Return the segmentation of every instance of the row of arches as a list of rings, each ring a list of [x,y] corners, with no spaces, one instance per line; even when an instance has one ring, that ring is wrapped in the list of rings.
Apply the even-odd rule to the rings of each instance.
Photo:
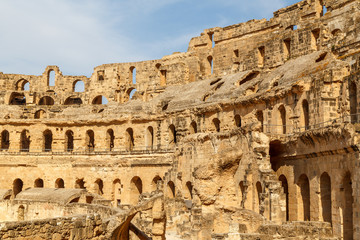
[[[332,185],[331,177],[327,172],[323,172],[320,177],[320,185],[319,189],[312,190],[309,179],[306,174],[300,175],[296,183],[297,191],[292,191],[295,196],[289,196],[290,193],[288,180],[284,174],[280,175],[279,178],[286,197],[286,220],[290,221],[290,214],[297,216],[297,220],[302,221],[313,221],[315,216],[312,216],[315,207],[319,207],[318,220],[326,222],[332,223],[333,209],[332,203],[334,202],[333,196],[334,188]],[[353,233],[353,203],[354,203],[352,187],[352,182],[350,173],[346,173],[341,182],[340,189],[340,206],[342,229],[344,239],[352,239]],[[297,208],[291,207],[290,206],[289,198],[296,199]],[[317,193],[319,196],[320,204],[314,203],[312,199],[317,197]],[[295,210],[297,211],[295,214],[290,212]]]
[[[134,205],[138,203],[139,196],[143,193],[143,183],[142,179],[138,176],[134,176],[131,180],[129,184],[130,204]],[[123,186],[121,180],[118,178],[112,182],[111,195],[114,205],[120,205],[121,203]],[[173,199],[177,196],[177,191],[175,185],[173,181],[168,181],[164,190],[168,199]],[[105,185],[102,179],[98,178],[93,184],[93,192],[99,195],[104,195],[104,187]],[[23,181],[19,177],[13,181],[13,186],[12,188],[14,197],[22,191],[24,185]],[[189,200],[193,198],[192,190],[193,188],[192,184],[189,180],[185,185],[185,188],[182,194],[184,198]],[[87,189],[91,191],[86,185],[86,182],[84,178],[76,179],[72,186],[69,188],[82,189]],[[156,175],[151,182],[151,191],[155,191],[159,188],[158,184],[163,181],[161,177]],[[57,178],[55,181],[53,186],[46,186],[52,188],[65,188],[65,181],[61,178]],[[38,177],[34,182],[33,188],[42,188],[46,187],[44,184],[44,180]]]
[[[30,83],[28,80],[24,79],[19,79],[15,84],[15,90],[18,91],[30,91]],[[85,90],[85,85],[83,81],[81,80],[75,80],[72,84],[72,91],[75,92],[84,92]],[[54,71],[50,71],[49,73],[49,77],[48,86],[55,86],[55,73]]]

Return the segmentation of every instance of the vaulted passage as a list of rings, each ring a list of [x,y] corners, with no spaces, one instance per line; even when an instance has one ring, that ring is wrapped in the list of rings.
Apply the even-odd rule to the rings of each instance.
[[[169,181],[167,185],[167,196],[168,198],[173,199],[175,196],[175,186],[174,182],[170,181]]]
[[[298,200],[298,212],[299,220],[302,221],[310,221],[310,189],[308,177],[304,174],[300,176],[298,183],[298,189],[299,187],[298,195],[299,193]]]
[[[95,147],[95,145],[94,132],[92,130],[88,130],[86,133],[86,143],[87,151],[91,151],[90,152],[94,151]]]
[[[95,182],[95,189],[94,189],[96,194],[101,195],[105,194],[104,193],[103,191],[104,185],[103,180],[99,179],[98,178]]]
[[[13,197],[17,197],[15,196],[22,191],[23,185],[23,181],[20,179],[15,179],[13,183]]]
[[[48,152],[52,151],[52,146],[53,136],[51,131],[50,130],[46,130],[45,132],[44,130],[43,137],[43,150],[44,152]]]
[[[303,100],[302,104],[304,123],[303,122],[305,130],[308,130],[309,128],[309,105],[307,100]]]
[[[281,105],[278,110],[279,112],[280,118],[278,119],[282,120],[280,122],[281,126],[280,127],[281,131],[279,133],[287,134],[286,133],[286,111],[284,105]]]
[[[169,126],[169,146],[174,146],[177,142],[177,136],[175,127],[173,124]]]
[[[130,202],[132,205],[136,205],[138,203],[140,194],[142,193],[142,181],[139,177],[135,176],[137,177],[133,177],[130,184]]]
[[[43,179],[39,178],[35,180],[34,185],[35,188],[43,188],[44,187],[44,183]]]
[[[30,137],[29,132],[28,130],[24,130],[21,132],[20,139],[20,151],[23,152],[29,152],[30,146]]]
[[[332,209],[331,186],[331,180],[329,175],[326,172],[322,174],[320,178],[320,184],[321,202],[322,216],[322,220],[326,222],[332,222]]]
[[[7,130],[3,130],[5,131],[2,131],[1,136],[1,150],[8,150],[10,145],[10,135],[8,131]]]
[[[60,178],[58,178],[55,182],[55,188],[64,188],[65,187],[64,180]]]
[[[114,148],[114,142],[115,138],[113,129],[108,129],[107,132],[106,137],[107,149],[108,151],[112,151]]]
[[[279,181],[281,181],[284,194],[285,194],[286,202],[286,221],[289,221],[289,197],[288,182],[285,176],[283,175],[282,174],[279,178]]]
[[[125,137],[126,144],[125,142],[126,150],[128,151],[132,151],[134,148],[135,144],[134,139],[134,135],[133,130],[132,128],[128,128],[126,131],[126,139]]]
[[[74,150],[74,134],[71,130],[67,130],[69,131],[66,131],[65,138],[65,150],[68,152],[70,152]]]
[[[354,201],[352,187],[352,182],[350,173],[347,173],[343,180],[342,185],[342,189],[340,189],[342,193],[342,205],[343,227],[342,225],[343,239],[346,240],[353,240],[353,207]]]
[[[146,131],[146,135],[145,142],[147,149],[151,150],[153,149],[154,141],[154,132],[153,127],[149,126]]]

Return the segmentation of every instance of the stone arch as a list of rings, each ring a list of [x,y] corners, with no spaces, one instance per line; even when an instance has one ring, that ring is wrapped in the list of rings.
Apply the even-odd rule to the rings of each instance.
[[[126,93],[127,93],[127,100],[131,100],[133,97],[133,96],[137,90],[134,88],[129,88]]]
[[[152,150],[154,145],[154,130],[152,126],[149,126],[146,130],[145,142],[146,140],[145,144],[147,148],[147,149]]]
[[[92,102],[93,105],[104,105],[108,103],[108,101],[106,97],[102,95],[99,95],[95,97]]]
[[[72,88],[73,92],[84,92],[85,90],[85,85],[83,81],[81,80],[75,80],[73,83]]]
[[[207,59],[206,75],[210,75],[213,74],[213,58],[212,56],[208,56]]]
[[[167,197],[171,199],[175,198],[175,185],[173,181],[169,181],[167,185]]]
[[[46,152],[51,152],[52,150],[53,135],[51,131],[52,130],[45,130],[43,133],[43,151]]]
[[[332,222],[332,207],[331,188],[331,180],[329,175],[327,175],[329,174],[325,172],[321,175],[320,180],[320,184],[321,204],[321,212],[322,220],[326,222]]]
[[[283,190],[284,195],[285,193],[285,197],[286,203],[285,201],[286,207],[286,221],[289,221],[289,195],[288,182],[286,177],[284,176],[286,175],[280,175],[279,180],[281,183]]]
[[[331,32],[333,36],[339,36],[342,32],[342,30],[337,28],[338,29],[335,29]]]
[[[69,97],[65,100],[64,105],[79,105],[83,104],[83,102],[81,98],[79,97],[69,96],[71,97]]]
[[[24,130],[21,132],[20,139],[20,151],[23,152],[29,152],[30,148],[30,135],[28,130]]]
[[[75,182],[75,188],[78,189],[86,189],[85,184],[84,178],[80,178],[82,179],[77,179]]]
[[[136,68],[135,66],[131,66],[129,69],[129,78],[131,82],[132,80],[132,84],[136,84]]]
[[[241,127],[242,122],[241,121],[241,116],[238,114],[237,113],[234,117],[234,122],[236,127]]]
[[[255,206],[255,211],[259,212],[260,214],[261,212],[261,200],[262,188],[262,184],[258,181],[255,186],[256,188]]]
[[[284,106],[285,105],[280,105],[278,109],[279,114],[280,124],[281,126],[280,127],[281,131],[279,131],[283,134],[286,134],[287,131],[286,126],[286,110]]]
[[[91,152],[95,150],[95,144],[94,131],[92,130],[87,130],[86,135],[86,145],[87,151],[90,151]]]
[[[65,151],[70,152],[72,152],[74,149],[74,134],[72,130],[67,130],[65,134]]]
[[[112,151],[114,148],[114,143],[115,137],[113,129],[108,129],[106,135],[106,143],[107,149],[108,151]]]
[[[130,183],[130,202],[133,206],[134,205],[138,204],[140,194],[142,194],[142,188],[143,190],[142,182],[141,178],[137,176],[133,177]]]
[[[157,176],[154,177],[151,184],[152,184],[152,191],[158,190],[157,189],[157,187],[158,181],[162,181],[162,178],[161,177],[157,175]]]
[[[95,189],[94,189],[96,194],[101,195],[105,194],[104,193],[103,191],[104,185],[103,180],[101,179],[97,179],[95,182]]]
[[[15,87],[16,89],[14,90],[19,91],[29,91],[30,85],[29,81],[28,81],[24,79],[20,79],[20,80],[16,82]]]
[[[341,198],[342,202],[341,206],[342,216],[343,217],[342,222],[343,223],[342,230],[343,236],[342,236],[344,240],[352,240],[353,238],[353,231],[354,227],[353,222],[353,208],[354,200],[353,196],[352,183],[351,175],[348,171],[342,181],[341,189]]]
[[[260,129],[262,133],[264,130],[264,120],[263,111],[259,110],[256,112],[256,116],[257,120],[261,123],[261,127]]]
[[[8,131],[7,130],[3,130],[1,133],[1,150],[8,150],[10,146],[10,135]]]
[[[305,98],[302,103],[302,108],[304,121],[303,123],[306,131],[307,130],[309,129],[309,105],[307,100]]]
[[[160,77],[160,86],[166,86],[167,82],[166,84],[167,78],[166,80],[167,76],[167,71],[165,69],[161,69],[161,65],[162,64],[158,63],[157,62],[156,67],[159,73]]]
[[[357,87],[356,83],[355,82],[351,82],[350,87],[349,85],[349,90],[350,106],[351,122],[353,123],[357,123],[358,118],[357,114],[358,106]]]
[[[43,109],[39,109],[41,110],[36,111],[34,115],[35,120],[36,119],[40,119],[44,118],[44,117],[46,113]]]
[[[245,192],[245,186],[244,181],[240,181],[239,185],[240,191],[240,197],[241,207],[244,208],[245,208],[245,199],[246,201]]]
[[[122,188],[121,184],[121,180],[119,179],[115,179],[113,182],[112,190],[112,194],[113,198],[114,206],[119,206],[121,203],[121,188]]]
[[[38,105],[54,105],[54,103],[55,103],[53,98],[49,96],[45,96],[41,98],[40,97],[40,101],[39,99]]]
[[[64,180],[62,178],[58,178],[57,180],[56,178],[55,184],[55,188],[65,188]]]
[[[25,207],[22,205],[20,205],[18,209],[18,214],[17,212],[18,216],[18,221],[24,221],[25,219]]]
[[[190,134],[194,134],[197,133],[198,129],[197,130],[197,125],[195,121],[192,121],[190,125],[190,126],[189,130]]]
[[[13,92],[10,96],[9,101],[9,105],[26,105],[26,98],[24,94],[24,93]]]
[[[301,221],[310,221],[310,186],[308,178],[305,174],[302,174],[299,178],[297,185],[298,185],[298,220]]]
[[[220,125],[221,123],[219,119],[217,118],[215,118],[212,120],[213,124],[214,127],[216,132],[220,132],[221,128]]]
[[[43,188],[44,187],[44,183],[43,179],[39,178],[35,180],[34,183],[34,187],[37,188]]]
[[[50,86],[55,86],[56,74],[54,70],[55,69],[49,69],[47,73],[47,85]]]
[[[133,151],[135,146],[134,135],[133,129],[132,128],[128,128],[126,131],[126,135],[125,139],[126,143],[125,142],[126,150],[129,151]]]
[[[184,195],[185,199],[192,200],[193,198],[193,192],[192,194],[193,186],[192,184],[189,180],[187,183],[186,181],[186,186],[185,190],[186,188]]]
[[[172,123],[169,127],[169,145],[171,146],[175,146],[177,142],[177,134],[175,126]]]
[[[23,188],[23,181],[20,179],[18,178],[14,180],[13,183],[13,193],[14,199],[17,195],[17,194],[21,192]]]

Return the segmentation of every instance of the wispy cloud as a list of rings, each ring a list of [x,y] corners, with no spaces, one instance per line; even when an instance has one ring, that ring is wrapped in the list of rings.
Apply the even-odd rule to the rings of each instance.
[[[159,58],[166,54],[178,51],[186,51],[188,43],[191,38],[200,34],[204,28],[234,24],[243,21],[242,16],[266,17],[270,15],[272,11],[285,6],[289,0],[256,0],[250,1],[228,0],[221,1],[215,0],[200,0],[195,2],[188,0],[67,0],[2,0],[0,4],[0,27],[1,31],[0,40],[0,71],[10,73],[41,74],[47,65],[58,64],[64,74],[91,75],[93,67],[105,63],[113,62],[136,61],[154,58]]]

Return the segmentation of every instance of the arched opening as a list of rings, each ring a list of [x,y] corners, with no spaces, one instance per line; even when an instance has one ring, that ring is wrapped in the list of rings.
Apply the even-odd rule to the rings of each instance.
[[[212,56],[208,56],[207,59],[207,66],[208,64],[207,69],[207,75],[209,75],[213,74],[213,58]]]
[[[107,98],[101,95],[100,95],[96,97],[95,97],[92,102],[93,105],[106,105],[108,102]]]
[[[263,67],[265,63],[265,48],[266,47],[262,46],[260,47],[259,47],[257,52],[258,58],[258,67]]]
[[[135,93],[137,90],[134,88],[130,88],[130,90],[129,88],[127,92],[128,100],[129,100],[133,99],[133,97]]]
[[[239,185],[240,191],[240,197],[241,207],[244,208],[245,208],[245,185],[243,181],[240,181]]]
[[[257,182],[256,185],[256,200],[255,198],[256,202],[256,207],[258,207],[254,210],[257,211],[260,213],[261,213],[261,200],[262,190],[262,186],[260,182]]]
[[[234,117],[235,126],[237,127],[241,127],[241,118],[239,114],[236,114]]]
[[[175,127],[172,123],[169,127],[169,145],[171,146],[175,146],[177,142],[176,131]]]
[[[82,99],[78,97],[69,97],[65,100],[64,105],[79,105],[83,104]]]
[[[104,186],[103,181],[104,180],[98,179],[95,181],[95,193],[99,195],[103,195],[104,194],[103,191]]]
[[[220,127],[220,120],[217,118],[215,118],[212,120],[213,124],[214,127],[216,132],[220,132],[221,128]]]
[[[147,149],[153,150],[151,149],[153,149],[154,141],[154,131],[152,126],[149,126],[146,131],[146,145]]]
[[[74,135],[73,131],[69,130],[67,132],[66,130],[65,137],[65,150],[68,152],[72,152],[74,149]]]
[[[298,194],[299,194],[298,199],[298,216],[300,221],[310,221],[310,189],[308,177],[304,174],[302,174],[299,179],[298,184],[297,184],[299,189]]]
[[[25,207],[22,205],[20,205],[18,209],[18,221],[24,221],[25,219]]]
[[[256,116],[257,120],[261,123],[261,127],[260,129],[262,133],[264,130],[264,121],[263,112],[259,110],[256,112]]]
[[[108,151],[112,151],[114,148],[114,142],[115,138],[113,129],[108,129],[107,132],[106,137],[107,149]]]
[[[3,130],[1,134],[1,150],[8,150],[10,145],[10,136],[8,131],[7,130]]]
[[[195,121],[192,121],[190,125],[189,132],[190,130],[190,134],[194,134],[197,133],[198,129],[197,131],[197,125]]]
[[[29,91],[30,89],[30,84],[27,80],[23,79],[19,80],[16,84],[16,91]]]
[[[286,111],[284,105],[281,105],[278,109],[280,115],[281,123],[280,121],[281,125],[281,133],[286,134]]]
[[[335,29],[331,32],[334,37],[338,36],[343,32],[339,29]]]
[[[46,112],[44,110],[40,109],[41,110],[36,111],[34,115],[34,118],[37,119],[41,119],[45,117]]]
[[[167,185],[167,194],[168,198],[172,199],[175,198],[175,186],[174,182],[170,181],[169,181]]]
[[[132,178],[130,185],[130,201],[132,205],[134,205],[138,204],[140,194],[142,194],[142,180],[138,177],[136,176]]]
[[[52,151],[52,146],[53,136],[51,131],[49,130],[47,130],[43,132],[43,150],[44,152],[48,152]]]
[[[130,66],[129,73],[129,78],[132,82],[132,84],[136,84],[136,69],[133,65],[131,68]]]
[[[78,189],[86,189],[85,184],[85,182],[83,178],[79,179],[77,179],[75,183],[75,188]]]
[[[73,82],[73,92],[84,92],[85,90],[85,86],[84,82],[80,80],[77,80]]]
[[[133,130],[132,128],[128,128],[126,131],[126,139],[125,137],[126,144],[125,144],[127,152],[128,151],[132,151],[134,148],[135,144],[134,139],[134,135]]]
[[[342,194],[342,214],[343,218],[342,220],[343,224],[342,228],[343,238],[345,240],[353,240],[353,228],[354,230],[353,221],[353,205],[354,201],[352,187],[352,182],[350,173],[347,173],[343,180],[342,185],[340,190]]]
[[[60,178],[58,178],[55,182],[55,188],[65,188],[64,184],[64,180]]]
[[[56,78],[55,72],[54,70],[50,70],[48,73],[48,86],[55,86],[55,76]]]
[[[331,204],[332,206],[331,189],[331,180],[329,175],[325,172],[321,175],[320,180],[320,184],[321,202],[322,216],[322,220],[326,222],[332,222],[332,209]]]
[[[312,49],[317,50],[319,50],[319,46],[320,44],[318,42],[320,38],[320,29],[314,29],[313,31],[312,29],[311,41],[311,45]]]
[[[153,178],[152,183],[152,191],[156,191],[157,189],[157,187],[158,181],[162,181],[162,178],[159,176],[157,176]]]
[[[189,180],[186,184],[185,199],[192,200],[193,198],[192,189],[193,191],[193,186],[191,182]]]
[[[163,69],[159,69],[161,68],[161,64],[159,63],[155,65],[157,66],[156,67],[159,73],[160,77],[160,86],[166,86],[167,71]]]
[[[53,98],[52,98],[49,96],[45,96],[41,98],[40,99],[38,105],[54,105],[54,101]]]
[[[303,114],[304,120],[304,124],[305,130],[308,130],[309,128],[309,105],[307,100],[303,100],[302,104]]]
[[[28,130],[24,130],[21,132],[20,139],[20,151],[23,152],[29,152],[30,144],[30,135]]]
[[[23,182],[22,180],[18,178],[19,179],[15,179],[13,183],[13,194],[14,198],[22,191],[23,187]]]
[[[94,132],[95,131],[89,130],[86,133],[86,143],[87,151],[91,151],[90,152],[94,151],[95,147]]]
[[[286,201],[286,221],[289,221],[289,196],[288,183],[287,178],[283,175],[282,174],[279,178],[279,181],[281,181],[281,186],[282,184],[283,191],[285,195]]]
[[[284,54],[284,59],[287,60],[291,57],[291,40],[289,37],[287,40],[286,38],[283,42]]]
[[[350,105],[351,122],[353,123],[357,123],[357,118],[358,120],[357,113],[358,106],[357,91],[357,84],[356,86],[355,82],[351,82],[349,89]]]
[[[40,178],[39,178],[35,180],[34,185],[35,188],[43,188],[44,186],[44,181]]]
[[[113,187],[112,191],[113,197],[114,206],[120,206],[121,202],[121,183],[120,179],[115,179],[113,182]]]
[[[9,105],[26,105],[26,98],[24,94],[23,93],[19,93],[15,92],[11,94],[9,101]]]

